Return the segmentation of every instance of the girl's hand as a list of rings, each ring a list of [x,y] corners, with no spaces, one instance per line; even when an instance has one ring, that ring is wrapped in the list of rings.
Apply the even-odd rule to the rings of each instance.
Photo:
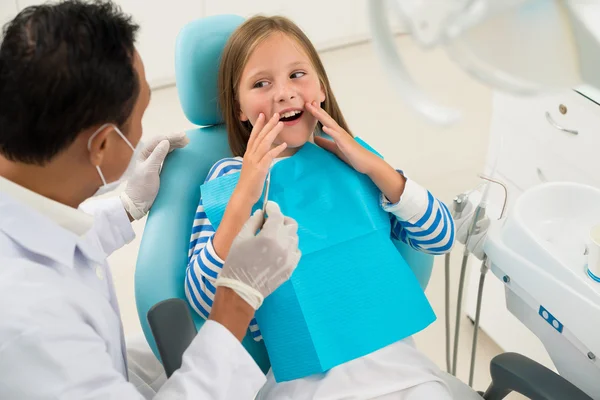
[[[311,103],[306,103],[306,109],[312,114],[322,123],[324,132],[328,134],[333,138],[334,142],[315,136],[315,143],[321,147],[335,154],[358,172],[368,175],[390,202],[397,203],[403,194],[406,182],[406,178],[393,169],[389,164],[375,154],[366,149],[359,144],[330,116],[315,102]]]
[[[336,121],[324,110],[315,102],[311,103],[306,103],[305,107],[310,113],[320,121],[323,126],[323,131],[333,138],[333,142],[324,138],[315,136],[314,140],[317,145],[333,153],[357,171],[361,173],[369,175],[381,163],[381,159],[376,155],[366,149],[356,142],[351,135],[338,125]]]
[[[279,121],[280,115],[276,112],[269,121],[265,124],[265,116],[261,113],[255,123],[250,136],[246,152],[244,155],[240,177],[239,181],[236,187],[236,192],[252,206],[259,200],[262,194],[265,180],[270,167],[274,159],[286,149],[287,144],[283,143],[273,149],[272,144],[283,128],[284,124]]]

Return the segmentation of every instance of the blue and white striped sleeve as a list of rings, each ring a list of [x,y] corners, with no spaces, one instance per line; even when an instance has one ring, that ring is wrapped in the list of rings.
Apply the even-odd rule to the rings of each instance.
[[[189,260],[185,278],[185,294],[193,309],[202,317],[207,319],[211,311],[216,289],[214,285],[217,278],[222,269],[224,263],[220,256],[216,253],[212,241],[215,231],[207,216],[201,199],[200,199],[193,224],[189,248],[188,260]],[[240,159],[229,158],[220,161],[212,167],[207,177],[206,182],[219,177],[239,171],[242,165]],[[256,341],[261,341],[262,337],[255,319],[250,323],[250,331]]]
[[[446,205],[435,197],[427,190],[419,185],[411,179],[407,179],[404,191],[398,203],[392,204],[382,195],[382,208],[391,214],[391,232],[392,238],[400,240],[415,249],[429,254],[438,255],[447,253],[452,249],[455,239],[455,228],[453,219]]]

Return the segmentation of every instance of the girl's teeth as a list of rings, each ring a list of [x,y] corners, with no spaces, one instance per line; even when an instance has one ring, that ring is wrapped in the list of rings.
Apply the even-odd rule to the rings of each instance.
[[[291,111],[283,114],[281,116],[284,118],[288,118],[300,113],[300,111],[296,110],[295,111]]]

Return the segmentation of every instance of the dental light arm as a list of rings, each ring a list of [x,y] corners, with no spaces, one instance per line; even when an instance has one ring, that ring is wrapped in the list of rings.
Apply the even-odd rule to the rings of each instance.
[[[542,92],[569,89],[585,83],[600,90],[600,29],[596,23],[600,17],[600,3],[586,0],[385,0],[369,0],[369,20],[374,46],[385,71],[404,102],[427,120],[440,125],[451,125],[459,119],[460,114],[457,110],[437,104],[417,85],[409,74],[402,58],[397,51],[388,18],[389,14],[399,20],[418,45],[426,49],[442,47],[449,53],[450,58],[469,74],[483,83],[500,90],[522,95],[530,95]]]

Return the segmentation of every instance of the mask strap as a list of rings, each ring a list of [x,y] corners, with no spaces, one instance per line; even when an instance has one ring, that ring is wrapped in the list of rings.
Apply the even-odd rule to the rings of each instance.
[[[131,143],[125,136],[117,127],[113,125],[114,130],[119,134],[122,139],[126,142],[133,152],[135,152],[135,149]]]
[[[90,137],[88,141],[88,145],[87,146],[89,152],[91,149],[91,142],[103,129],[112,124],[107,123],[105,124],[104,124],[93,133]]]
[[[127,144],[131,149],[131,150],[135,152],[135,149],[131,143],[120,130],[118,127],[113,124],[109,123],[105,123],[107,124],[104,124],[93,133],[90,137],[88,141],[88,151],[91,150],[91,141],[104,129],[109,126],[113,126],[112,127],[117,133]]]
[[[103,175],[99,166],[96,166],[97,171],[99,175],[104,186],[108,185],[107,184],[107,183]]]
[[[132,150],[135,154],[135,149],[130,142],[119,129],[115,125],[110,123],[106,123],[96,130],[90,137],[88,141],[88,151],[92,150],[91,149],[91,142],[96,136],[98,134],[104,129],[109,126],[112,126],[113,128],[127,144]],[[101,179],[103,186],[107,186],[107,182],[101,170],[100,166],[96,165],[95,167]]]

